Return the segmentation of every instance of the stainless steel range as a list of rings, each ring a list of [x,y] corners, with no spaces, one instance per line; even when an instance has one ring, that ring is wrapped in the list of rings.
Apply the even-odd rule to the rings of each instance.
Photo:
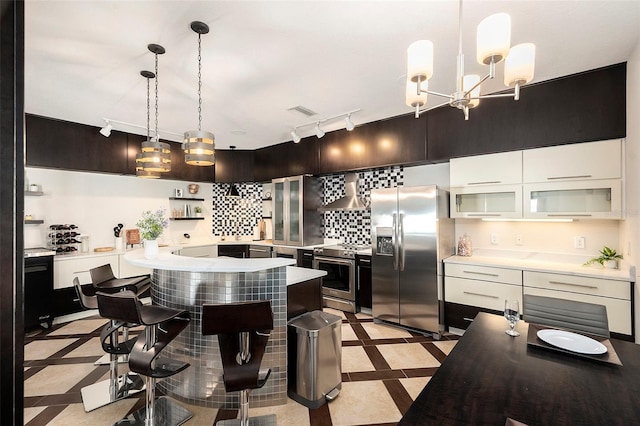
[[[349,312],[356,313],[356,303],[355,256],[357,251],[367,247],[362,246],[347,244],[338,245],[316,248],[314,250],[313,268],[326,271],[327,275],[323,279],[323,301],[325,306]]]

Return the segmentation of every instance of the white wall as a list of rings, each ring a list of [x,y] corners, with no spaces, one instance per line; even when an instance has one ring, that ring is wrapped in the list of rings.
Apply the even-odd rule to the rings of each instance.
[[[640,97],[640,38],[627,64],[627,121],[626,166],[626,203],[627,218],[621,230],[621,238],[625,243],[625,257],[632,260],[636,266],[640,264],[640,152],[640,111],[640,107],[637,102]],[[635,304],[635,317],[636,343],[640,343],[640,289],[636,273]]]
[[[25,177],[29,184],[39,184],[46,195],[39,197],[25,196],[25,213],[45,221],[44,225],[25,225],[25,247],[39,247],[45,244],[49,224],[76,224],[83,234],[91,235],[91,248],[114,245],[113,227],[120,223],[124,224],[124,229],[134,228],[143,211],[165,208],[169,218],[173,209],[182,206],[182,202],[168,200],[173,196],[175,187],[182,189],[185,197],[191,196],[188,192],[188,182],[159,179],[150,180],[126,176],[32,168],[26,168]],[[161,240],[168,243],[180,243],[183,233],[189,233],[193,239],[202,238],[210,238],[212,234],[212,184],[199,183],[200,189],[195,197],[204,198],[206,202],[192,202],[192,206],[201,205],[205,219],[196,221],[171,221]]]

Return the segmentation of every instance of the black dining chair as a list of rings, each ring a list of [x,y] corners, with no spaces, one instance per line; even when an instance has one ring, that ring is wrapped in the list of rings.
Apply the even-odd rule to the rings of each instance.
[[[606,306],[584,302],[525,294],[523,298],[523,318],[526,322],[584,332],[591,334],[609,337],[610,336]]]

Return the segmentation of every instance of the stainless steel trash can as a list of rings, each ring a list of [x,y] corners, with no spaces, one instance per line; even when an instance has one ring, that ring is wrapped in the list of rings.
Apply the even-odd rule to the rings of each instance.
[[[334,399],[341,390],[341,325],[342,319],[338,316],[317,310],[303,314],[289,321],[288,330],[288,393],[289,397],[306,406],[313,409],[320,407],[328,400]]]

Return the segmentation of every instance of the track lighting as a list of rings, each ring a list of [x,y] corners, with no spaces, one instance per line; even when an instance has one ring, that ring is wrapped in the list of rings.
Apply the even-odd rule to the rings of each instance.
[[[298,144],[301,140],[300,136],[296,133],[296,129],[295,128],[291,131],[290,135],[291,134],[293,142],[297,144],[297,142]]]
[[[345,118],[345,127],[347,131],[352,131],[354,128],[355,127],[353,122],[352,122],[350,118],[351,114],[348,114]]]
[[[100,134],[101,134],[105,137],[109,137],[113,128],[109,120],[104,120],[106,121],[106,125],[99,130]]]
[[[361,111],[361,109],[356,109],[339,114],[326,118],[312,122],[299,125],[294,127],[290,134],[294,143],[298,143],[302,140],[298,132],[299,128],[315,125],[314,131],[317,138],[321,138],[325,135],[325,131],[319,127],[321,124],[338,119],[344,117],[345,127],[347,131],[352,131],[355,127],[355,126],[351,119],[351,114]]]

